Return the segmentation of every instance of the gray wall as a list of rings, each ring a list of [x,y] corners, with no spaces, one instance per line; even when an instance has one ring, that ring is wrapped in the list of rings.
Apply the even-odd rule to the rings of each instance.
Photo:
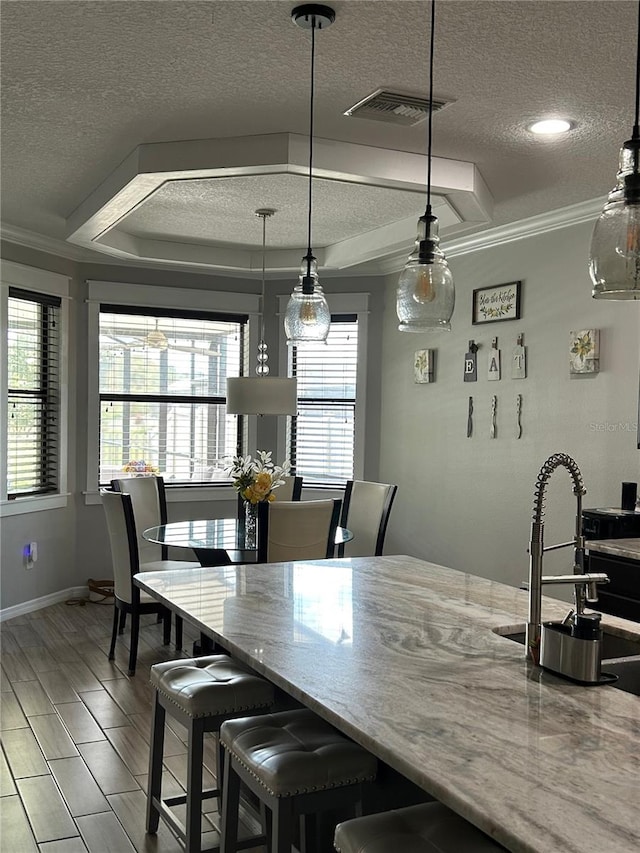
[[[70,406],[69,435],[69,503],[67,508],[0,518],[0,609],[8,608],[87,583],[87,578],[111,577],[110,551],[102,507],[85,502],[87,443],[86,417],[88,385],[87,366],[87,329],[86,280],[99,280],[160,286],[215,290],[223,292],[260,292],[260,282],[256,280],[106,264],[78,263],[9,243],[2,242],[2,259],[61,273],[71,277],[69,392]],[[375,480],[378,475],[379,443],[381,338],[384,278],[329,278],[323,281],[326,292],[370,292],[369,344],[368,363],[370,367],[367,394],[367,447],[365,461],[365,477]],[[265,332],[272,363],[276,363],[281,319],[275,316],[277,295],[289,292],[298,279],[293,276],[287,280],[267,282],[265,306]],[[170,521],[207,516],[206,503],[169,503]],[[258,427],[258,447],[275,446],[275,418],[264,418]],[[22,547],[31,540],[38,542],[38,561],[30,571],[23,568]],[[232,516],[236,510],[235,495],[230,500],[214,504],[216,513]],[[176,552],[170,556],[184,559],[184,553]],[[119,297],[115,289],[114,302]]]
[[[581,469],[588,492],[584,507],[620,506],[620,481],[640,479],[640,453],[636,446],[640,304],[592,300],[587,263],[591,224],[587,224],[450,259],[457,292],[451,333],[408,334],[398,332],[395,311],[396,277],[388,277],[384,320],[380,476],[385,481],[400,484],[386,543],[388,553],[407,553],[517,586],[527,576],[527,553],[534,484],[541,465],[552,452],[564,451],[574,457]],[[523,280],[522,319],[471,326],[472,289],[516,280]],[[572,538],[576,506],[567,472],[555,472],[548,491],[545,541],[549,544]],[[570,330],[600,328],[600,374],[569,379],[568,344]],[[412,367],[415,350],[437,348],[437,376],[434,384],[414,385]],[[518,333],[523,331],[528,352],[528,379],[510,379],[510,355]],[[488,349],[495,335],[502,351],[503,377],[499,382],[486,381]],[[479,342],[477,383],[463,383],[463,360],[471,338]],[[566,550],[545,556],[545,571],[568,568],[571,553]],[[494,392],[498,397],[498,438],[489,439],[490,401]],[[523,394],[523,438],[514,439],[516,394]],[[466,438],[468,396],[474,396],[474,437]]]

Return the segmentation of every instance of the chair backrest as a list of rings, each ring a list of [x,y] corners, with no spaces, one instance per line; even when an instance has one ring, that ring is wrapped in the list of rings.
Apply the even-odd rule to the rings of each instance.
[[[397,490],[397,485],[353,480],[346,483],[341,526],[348,528],[354,535],[353,540],[340,547],[340,556],[354,557],[359,556],[378,556],[382,554],[388,522],[392,506]]]
[[[114,590],[117,598],[128,603],[132,603],[132,576],[139,571],[139,560],[137,542],[137,536],[131,497],[127,494],[114,491],[101,490],[101,498],[105,513],[110,542],[114,575]]]
[[[303,478],[299,476],[290,475],[282,477],[284,484],[275,489],[272,493],[277,501],[299,501],[301,497]]]
[[[144,530],[167,523],[166,496],[163,478],[155,476],[144,477],[119,478],[111,480],[111,485],[114,491],[130,494],[137,533],[140,564],[167,559],[168,548],[146,541],[142,536]]]
[[[340,512],[341,502],[338,498],[312,501],[276,501],[262,504],[259,509],[258,524],[258,562],[281,562],[293,560],[324,559],[333,556],[336,529]]]

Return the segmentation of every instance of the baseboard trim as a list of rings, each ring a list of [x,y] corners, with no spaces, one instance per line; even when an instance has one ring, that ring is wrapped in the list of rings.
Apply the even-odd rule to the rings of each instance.
[[[53,604],[73,598],[87,598],[89,594],[88,586],[78,586],[63,590],[9,607],[0,610],[0,622],[44,608]]]

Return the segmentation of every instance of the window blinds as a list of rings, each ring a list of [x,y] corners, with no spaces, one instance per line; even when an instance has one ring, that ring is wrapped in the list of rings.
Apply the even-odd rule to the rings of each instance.
[[[59,393],[60,357],[60,312],[61,300],[56,297],[9,287],[8,306],[8,368],[7,491],[10,500],[22,496],[57,492],[59,480],[59,449],[60,397]]]
[[[298,378],[298,415],[289,421],[289,451],[291,461],[296,473],[304,477],[305,483],[343,484],[347,480],[353,478],[358,340],[358,324],[356,315],[333,315],[327,343],[293,348],[291,355],[291,373]]]
[[[226,413],[226,378],[240,373],[247,317],[203,314],[192,312],[162,312],[102,305],[100,315],[100,483],[108,483],[111,478],[126,473],[157,472],[170,482],[195,483],[224,478],[224,459],[235,454],[238,441],[238,419]]]

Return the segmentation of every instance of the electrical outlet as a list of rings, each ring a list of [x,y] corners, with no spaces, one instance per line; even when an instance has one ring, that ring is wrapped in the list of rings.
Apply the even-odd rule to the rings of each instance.
[[[31,554],[31,544],[29,543],[23,547],[22,555],[24,568],[28,570],[33,568],[33,562]]]

